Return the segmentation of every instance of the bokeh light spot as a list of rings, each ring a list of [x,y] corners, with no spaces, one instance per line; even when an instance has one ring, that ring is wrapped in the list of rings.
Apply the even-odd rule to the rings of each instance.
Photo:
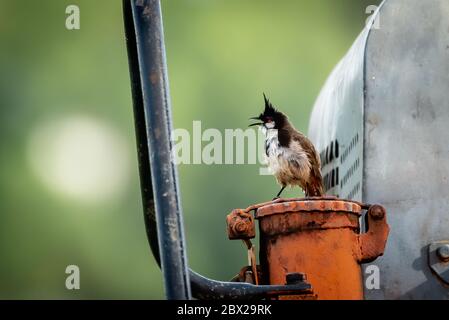
[[[87,203],[95,203],[107,201],[123,193],[128,181],[130,165],[127,143],[122,135],[110,125],[91,117],[82,115],[78,115],[46,121],[37,125],[30,135],[28,146],[28,159],[34,172],[49,190],[62,196]]]

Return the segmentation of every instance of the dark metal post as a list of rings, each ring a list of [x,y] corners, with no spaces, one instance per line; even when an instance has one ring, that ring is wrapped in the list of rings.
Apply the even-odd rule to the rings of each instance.
[[[141,88],[138,88],[135,66],[131,66],[131,78],[133,82],[133,90],[139,153],[148,151],[149,163],[144,163],[145,155],[140,155],[141,173],[146,170],[141,181],[143,188],[144,206],[152,206],[151,199],[146,193],[153,191],[161,267],[164,277],[165,290],[167,299],[190,299],[191,295],[187,264],[182,215],[179,196],[177,170],[172,158],[172,147],[171,134],[172,130],[170,101],[165,52],[161,10],[159,0],[129,0],[129,3],[125,0],[125,24],[128,36],[132,35],[129,29],[129,13],[126,8],[130,5],[133,19]],[[143,101],[143,108],[146,130],[146,137],[139,139],[139,135],[143,135],[142,129],[144,124],[139,122],[142,110],[138,107]],[[148,149],[140,144],[148,140]],[[133,46],[129,45],[129,54],[133,54]],[[151,185],[148,180],[148,172],[151,177]],[[152,208],[145,207],[146,212]],[[147,228],[152,226],[147,223]],[[127,40],[133,42],[133,38]]]
[[[169,101],[160,7],[159,1],[123,0],[124,20],[129,62],[137,144],[141,188],[144,210],[144,219],[150,247],[157,262],[163,269],[167,299],[190,299],[190,279],[193,296],[199,299],[261,299],[281,295],[302,294],[310,291],[310,285],[306,283],[282,286],[261,285],[257,286],[247,283],[222,282],[207,278],[189,269],[187,274],[181,209],[178,197],[176,169],[170,158],[170,147],[169,133],[171,129]]]
[[[131,86],[133,101],[133,106],[135,129],[137,144],[138,160],[141,190],[145,227],[152,253],[158,265],[161,266],[158,243],[157,228],[154,204],[153,190],[151,178],[150,158],[149,157],[147,133],[143,100],[143,96],[141,84],[135,31],[134,28],[134,23],[132,15],[131,4],[129,0],[123,0],[124,21],[127,47],[131,82]]]

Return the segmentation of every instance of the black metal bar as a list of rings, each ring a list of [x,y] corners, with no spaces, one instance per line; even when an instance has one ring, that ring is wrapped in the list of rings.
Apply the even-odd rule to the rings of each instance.
[[[160,126],[154,126],[153,122],[148,120],[149,113],[145,112],[148,107],[154,105],[144,100],[144,90],[151,100],[159,97],[153,93],[152,97],[149,83],[143,79],[148,73],[141,74],[143,70],[140,66],[141,61],[139,57],[133,12],[134,0],[123,0],[124,20],[129,63],[137,145],[141,188],[143,202],[146,231],[151,250],[159,266],[161,267],[160,244],[172,245],[172,243],[159,240],[158,231],[162,228],[165,235],[172,227],[158,222],[162,219],[156,217],[156,213],[154,197],[155,193],[161,192],[160,188],[153,188],[152,170],[157,173],[162,167],[158,168],[151,164],[149,148],[151,136],[149,132]],[[194,297],[200,299],[259,299],[268,298],[280,294],[300,294],[309,292],[311,286],[305,283],[285,286],[257,286],[246,283],[224,282],[209,279],[189,269],[188,272],[191,283],[191,289]],[[174,265],[162,266],[168,299],[190,298],[188,282],[181,285],[175,282],[172,287],[174,279],[170,274],[167,280],[167,273],[174,269],[177,276],[188,265],[184,259],[184,266],[179,269],[179,264],[174,260]],[[162,257],[166,256],[167,247],[163,245],[161,249],[163,253]],[[184,242],[184,238],[177,238],[175,242]],[[182,219],[179,219],[179,226],[182,231]],[[140,33],[139,37],[140,41],[145,40]],[[146,53],[143,57],[153,58]],[[182,217],[180,209],[177,216]],[[179,288],[180,292],[172,293]],[[144,1],[138,1],[142,6]],[[161,106],[155,102],[154,106]],[[169,108],[169,103],[164,105]],[[158,53],[163,54],[163,50]],[[163,41],[159,46],[163,45]],[[158,12],[160,13],[160,6]]]
[[[134,24],[134,30],[128,34],[128,43],[134,40],[130,38],[134,32],[135,45],[130,45],[131,58],[138,59],[131,61],[131,78],[133,82],[133,92],[135,98],[136,125],[139,153],[143,144],[148,143],[148,149],[143,148],[143,153],[148,152],[149,168],[147,167],[148,161],[145,154],[141,155],[142,159],[140,171],[145,170],[141,183],[145,184],[143,192],[144,196],[144,206],[151,207],[151,198],[145,193],[150,193],[152,185],[161,266],[164,278],[165,291],[167,299],[191,299],[190,282],[188,273],[182,216],[180,202],[176,167],[172,158],[172,147],[171,134],[172,130],[171,111],[164,42],[161,9],[159,0],[130,0],[129,4],[124,3],[126,24],[129,32],[130,8]],[[146,207],[146,216],[150,218],[147,228],[152,229],[151,217],[155,215]],[[139,91],[136,73],[138,69],[140,76],[140,93]],[[143,137],[143,119],[145,119],[146,133]],[[151,185],[149,181],[147,175],[151,176]]]
[[[151,178],[151,171],[145,120],[144,108],[140,77],[136,39],[134,28],[134,24],[132,15],[131,4],[129,0],[123,0],[125,32],[128,54],[133,102],[133,107],[138,157],[142,202],[143,206],[145,227],[152,253],[158,265],[161,265],[160,260],[156,222],[152,183]]]
[[[206,300],[220,299],[229,300],[257,300],[271,298],[275,298],[280,295],[296,295],[311,294],[312,290],[311,285],[305,282],[289,285],[255,285],[247,283],[237,282],[225,282],[212,280],[202,276],[191,270],[190,271],[190,275],[192,286],[192,292],[196,298]]]

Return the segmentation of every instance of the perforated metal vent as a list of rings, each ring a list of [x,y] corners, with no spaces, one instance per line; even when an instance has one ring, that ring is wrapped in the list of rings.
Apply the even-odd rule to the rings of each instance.
[[[362,201],[363,186],[362,182],[363,172],[363,144],[364,132],[363,118],[364,102],[363,78],[364,62],[364,50],[369,29],[365,29],[360,35],[348,53],[340,62],[331,74],[316,101],[312,114],[309,129],[309,136],[319,151],[321,160],[323,180],[327,195],[334,195],[340,198]]]
[[[361,178],[362,174],[361,169],[361,153],[362,151],[360,138],[360,134],[358,132],[344,144],[340,143],[338,139],[333,140],[330,144],[320,152],[320,157],[322,166],[323,180],[326,194],[333,195],[347,199],[361,199]],[[339,152],[341,147],[343,148],[343,152]],[[346,137],[342,137],[339,139],[343,139]]]

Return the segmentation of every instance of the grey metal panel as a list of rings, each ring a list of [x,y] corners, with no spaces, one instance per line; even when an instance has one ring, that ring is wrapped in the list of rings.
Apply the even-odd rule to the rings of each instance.
[[[320,93],[315,103],[310,120],[309,136],[320,153],[324,183],[326,188],[326,194],[348,199],[361,200],[362,196],[363,141],[364,67],[364,54],[368,35],[377,13],[375,13],[371,21],[361,33],[349,51],[334,69]]]
[[[380,203],[386,207],[391,231],[384,256],[373,263],[381,268],[381,290],[366,290],[366,297],[372,299],[449,299],[449,290],[431,272],[427,260],[427,246],[434,241],[449,239],[449,88],[449,0],[387,0],[380,11],[380,29],[371,31],[367,44],[365,83],[366,87],[365,108],[365,139],[363,189],[364,201]]]
[[[321,153],[323,165],[323,175],[327,176],[338,168],[339,174],[333,180],[327,193],[372,203],[380,203],[387,207],[389,221],[392,230],[384,257],[372,263],[380,267],[380,290],[365,290],[366,299],[449,299],[449,290],[431,271],[428,265],[428,244],[442,240],[449,240],[449,198],[446,191],[449,181],[449,0],[387,0],[379,7],[380,29],[365,28],[348,53],[337,66],[326,83],[317,100],[311,117],[309,135]],[[361,182],[362,189],[354,193],[352,188]],[[335,156],[335,140],[340,144]],[[329,157],[332,144],[334,143],[333,157]],[[361,157],[358,167],[353,165]]]

